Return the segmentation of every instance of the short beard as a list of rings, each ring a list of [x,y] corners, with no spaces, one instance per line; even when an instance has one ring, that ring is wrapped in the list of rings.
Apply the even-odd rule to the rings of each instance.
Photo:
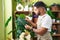
[[[40,15],[40,12],[37,14]]]

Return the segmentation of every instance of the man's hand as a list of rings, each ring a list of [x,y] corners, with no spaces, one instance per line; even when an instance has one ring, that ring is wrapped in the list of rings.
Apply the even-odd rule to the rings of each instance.
[[[37,24],[32,22],[33,21],[29,20],[30,19],[26,17],[25,20],[31,24],[33,28],[34,26],[36,29]]]
[[[30,30],[32,28],[30,26],[26,24],[25,27],[25,28]]]
[[[27,17],[24,19],[28,22],[32,21]]]

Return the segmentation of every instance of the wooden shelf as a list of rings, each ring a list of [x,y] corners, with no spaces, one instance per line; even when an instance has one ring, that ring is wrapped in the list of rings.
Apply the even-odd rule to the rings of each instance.
[[[28,15],[30,12],[31,11],[16,11],[13,13],[18,14],[24,14]]]
[[[17,12],[25,12],[23,13],[27,12],[31,12],[29,11],[14,11]]]
[[[16,11],[13,13],[29,13],[31,11]]]
[[[52,36],[54,37],[55,36],[60,37],[60,34],[53,34]]]
[[[60,23],[54,23],[52,24],[56,24],[60,25]]]
[[[54,12],[60,12],[60,10],[56,11],[51,11]]]

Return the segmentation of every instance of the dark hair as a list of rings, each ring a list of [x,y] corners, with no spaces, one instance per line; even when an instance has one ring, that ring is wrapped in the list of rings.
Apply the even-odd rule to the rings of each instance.
[[[46,4],[41,1],[39,1],[35,3],[34,6],[38,8],[40,7],[44,7],[46,9],[47,8]]]

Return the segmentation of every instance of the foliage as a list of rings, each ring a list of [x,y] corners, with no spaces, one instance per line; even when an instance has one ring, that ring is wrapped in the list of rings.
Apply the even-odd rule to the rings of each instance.
[[[24,7],[27,3],[27,0],[14,0],[19,3],[21,3]]]
[[[5,25],[5,27],[7,27],[9,22],[11,21],[11,15],[6,22]]]
[[[51,16],[52,19],[60,20],[59,18],[55,17],[55,14],[51,12],[53,11],[49,10],[48,9],[47,14]]]
[[[33,6],[34,2],[31,3],[30,2],[28,6],[31,7]]]
[[[22,32],[26,32],[23,30],[26,30],[25,28],[24,26],[27,24],[30,25],[24,18],[24,14],[20,14],[20,16],[17,16],[17,18],[15,22],[16,23],[16,27],[17,31],[16,32],[16,36],[19,37]],[[31,37],[34,37],[34,32],[31,30],[27,30],[28,31],[30,32]]]
[[[22,4],[23,6],[28,5],[30,7],[32,7],[34,3],[38,1],[39,0],[14,0],[17,2]]]
[[[21,13],[23,14],[19,14],[21,15],[16,14],[16,18],[17,17],[24,19],[25,19],[25,14]]]
[[[12,18],[11,15],[6,22],[5,25],[5,29],[7,27]],[[11,31],[7,34],[9,34],[13,31]]]
[[[48,15],[50,15],[52,19],[55,19],[55,17],[51,11],[49,10],[47,11]]]

